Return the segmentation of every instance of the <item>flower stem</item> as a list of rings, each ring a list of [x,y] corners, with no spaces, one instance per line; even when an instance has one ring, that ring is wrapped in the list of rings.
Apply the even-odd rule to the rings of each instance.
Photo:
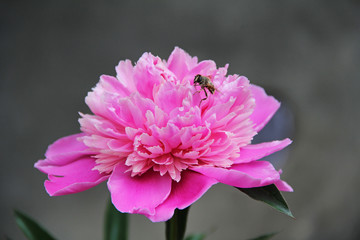
[[[104,235],[104,240],[127,240],[128,238],[128,214],[119,212],[113,205],[110,199],[109,201],[106,210],[105,214]]]
[[[189,207],[182,210],[176,209],[172,218],[166,222],[166,240],[183,240],[185,235],[186,226],[188,213],[190,207]]]

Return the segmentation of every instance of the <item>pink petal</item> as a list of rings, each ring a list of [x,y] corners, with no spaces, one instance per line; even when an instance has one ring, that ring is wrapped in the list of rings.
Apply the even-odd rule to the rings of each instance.
[[[95,162],[93,158],[89,157],[85,157],[75,161],[62,166],[48,165],[42,164],[41,169],[44,172],[48,174],[49,180],[45,180],[45,187],[47,191],[50,196],[56,196],[75,193],[83,191],[97,185],[108,178],[108,176],[104,174],[100,174],[97,170],[91,170],[95,167]],[[40,160],[37,164],[39,164]]]
[[[175,148],[179,145],[181,140],[180,139],[181,133],[179,128],[175,125],[171,123],[168,123],[167,126],[161,128],[155,125],[150,126],[149,129],[151,129],[152,133],[151,133],[155,138],[160,139],[167,139],[163,143],[165,147],[165,152],[170,152],[170,150]]]
[[[84,114],[80,113],[81,119],[80,117],[79,122],[81,126],[81,131],[82,131],[89,135],[98,135],[106,137],[118,138],[122,138],[126,137],[125,129],[120,126],[115,124],[115,123],[104,118],[96,115]]]
[[[126,60],[124,61],[120,61],[118,65],[117,67],[116,65],[117,78],[126,88],[132,92],[136,91],[136,88],[134,82],[134,68],[130,60]]]
[[[100,93],[99,91],[100,94],[104,92],[101,92],[104,91],[112,94],[122,96],[120,97],[125,97],[131,94],[130,93],[129,89],[116,78],[112,76],[106,75],[101,75],[100,78],[100,83],[102,90]]]
[[[272,117],[278,109],[280,107],[280,103],[273,97],[266,94],[263,88],[260,87],[255,85],[251,85],[251,89],[253,96],[255,99],[255,108],[253,113],[250,117],[254,124],[255,124],[254,129],[258,132],[263,128]]]
[[[183,209],[189,206],[200,198],[210,187],[218,182],[214,178],[208,177],[198,173],[191,171],[183,171],[181,174],[181,179],[178,183],[174,181],[173,182],[171,193],[167,199],[161,204],[157,207],[154,215],[148,215],[148,217],[151,221],[156,222],[165,221],[169,219],[173,216],[175,208]]]
[[[193,80],[196,74],[204,75],[205,76],[209,76],[215,74],[217,70],[215,61],[210,60],[205,60],[200,62],[193,68],[192,68],[188,74],[189,75],[192,77],[191,82],[192,84],[193,82]]]
[[[108,119],[112,119],[111,113],[109,112],[109,108],[113,102],[116,102],[120,98],[128,96],[130,92],[123,84],[114,77],[105,75],[100,76],[100,80],[91,92],[90,91],[85,99],[86,103],[94,114],[104,117]]]
[[[135,213],[151,215],[155,214],[155,208],[161,204],[170,195],[172,179],[167,175],[161,176],[156,172],[150,171],[140,176],[131,177],[131,173],[125,171],[129,168],[120,163],[115,168],[108,181],[108,187],[111,194],[112,202],[117,209],[122,212]]]
[[[136,92],[129,97],[125,98],[117,99],[119,100],[109,102],[109,108],[104,110],[110,113],[108,118],[119,125],[120,125],[120,128],[125,127],[132,127],[136,128],[140,127],[144,127],[146,114],[147,110],[152,112],[155,111],[155,106],[152,100],[141,97],[139,93]]]
[[[42,165],[63,165],[73,161],[82,156],[87,155],[92,153],[88,151],[88,147],[83,144],[82,142],[77,140],[80,136],[81,137],[85,136],[85,134],[76,134],[68,136],[59,139],[49,146],[45,154],[46,158],[45,160],[39,160],[36,164],[35,162],[35,167],[42,171]]]
[[[181,48],[175,47],[175,48],[169,57],[168,62],[167,60],[168,69],[172,71],[176,76],[179,80],[183,79],[191,68],[194,67],[197,63],[197,58],[195,57],[193,58],[187,53],[183,50]]]
[[[123,99],[119,99],[117,103],[114,103],[114,107],[112,111],[117,118],[117,122],[123,126],[127,127],[128,126],[137,128],[139,127],[143,127],[144,123],[144,117],[139,105],[135,105],[131,98],[124,98]]]
[[[240,149],[240,157],[234,160],[234,163],[245,163],[260,159],[273,153],[281,150],[293,142],[289,139],[287,138],[285,139],[280,141],[264,142],[266,143],[254,144],[245,146]]]
[[[229,169],[214,167],[192,167],[191,170],[198,172],[206,176],[214,178],[220,182],[229,185],[242,188],[250,188],[264,186],[272,184],[277,182],[280,178],[279,172],[275,170],[271,163],[264,161],[255,161],[250,163],[236,164]]]
[[[288,184],[285,181],[279,180],[276,182],[275,183],[276,186],[280,191],[293,192],[293,188]]]
[[[134,69],[134,82],[138,92],[145,98],[153,99],[153,90],[154,86],[158,85],[165,80],[163,78],[160,74],[164,72],[158,68],[163,68],[163,64],[160,58],[154,56],[150,53],[144,53],[138,61]]]
[[[166,82],[160,85],[157,93],[154,98],[154,101],[156,105],[160,107],[163,111],[169,113],[173,110],[182,106],[183,106],[183,102],[190,94],[189,89],[183,86],[178,86],[170,82]]]

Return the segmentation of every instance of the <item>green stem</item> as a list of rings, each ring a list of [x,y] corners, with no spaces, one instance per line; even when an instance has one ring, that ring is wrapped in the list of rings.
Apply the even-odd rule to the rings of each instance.
[[[187,208],[182,210],[176,209],[172,218],[166,222],[166,240],[183,240],[185,235],[186,226],[188,213],[190,207]]]
[[[105,214],[104,235],[104,240],[127,240],[128,238],[128,214],[119,212],[113,205],[109,199]]]

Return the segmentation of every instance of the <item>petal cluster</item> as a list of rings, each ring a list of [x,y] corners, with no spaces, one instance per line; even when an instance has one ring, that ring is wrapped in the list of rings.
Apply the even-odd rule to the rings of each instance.
[[[106,180],[111,194],[112,202],[119,211],[143,214],[153,221],[165,221],[172,217],[175,208],[182,209],[187,207],[197,200],[214,184],[219,182],[242,188],[249,188],[275,184],[281,191],[292,191],[291,187],[280,179],[280,173],[268,162],[258,160],[266,156],[282,149],[292,142],[288,139],[258,144],[251,144],[252,139],[268,122],[281,104],[272,97],[267,95],[262,88],[251,84],[246,77],[235,75],[227,75],[227,66],[218,69],[213,61],[199,61],[179,48],[175,48],[167,61],[148,53],[144,53],[134,66],[129,60],[121,61],[116,68],[116,77],[105,75],[101,76],[99,82],[88,95],[85,100],[93,114],[81,114],[80,123],[82,133],[60,139],[48,148],[45,159],[37,162],[35,167],[47,174],[49,179],[44,183],[49,195],[61,195],[83,191]],[[207,78],[215,89],[212,95],[206,85],[194,86],[194,77],[199,74]]]

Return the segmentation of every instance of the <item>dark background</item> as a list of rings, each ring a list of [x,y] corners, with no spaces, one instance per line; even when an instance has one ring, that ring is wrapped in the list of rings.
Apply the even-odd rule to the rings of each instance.
[[[119,60],[128,59],[136,61],[145,50],[166,59],[176,45],[201,59],[213,59],[220,66],[230,63],[229,72],[245,75],[254,83],[262,86],[284,102],[282,110],[284,117],[279,119],[280,133],[283,119],[295,125],[295,132],[286,127],[294,142],[285,154],[277,155],[284,171],[283,177],[294,187],[295,192],[284,194],[296,218],[291,219],[251,199],[231,187],[218,184],[193,205],[189,215],[188,232],[207,232],[208,240],[227,239],[234,240],[251,238],[264,233],[281,231],[274,239],[302,240],[307,239],[360,239],[360,176],[359,141],[360,39],[360,5],[358,1],[288,1],[282,0],[234,1],[164,1],[84,1],[12,1],[0,0],[0,124],[1,128],[0,207],[0,239],[6,235],[14,239],[24,239],[14,222],[11,209],[16,208],[34,217],[60,239],[101,239],[103,214],[108,195],[105,183],[79,194],[50,198],[42,187],[46,176],[32,167],[36,160],[42,158],[48,144],[63,136],[79,132],[78,111],[89,112],[83,100],[87,93],[97,82],[101,74],[115,75],[114,67]],[[133,215],[130,224],[130,239],[164,239],[164,223],[153,224],[143,216]],[[270,138],[280,138],[283,133],[275,135]]]

